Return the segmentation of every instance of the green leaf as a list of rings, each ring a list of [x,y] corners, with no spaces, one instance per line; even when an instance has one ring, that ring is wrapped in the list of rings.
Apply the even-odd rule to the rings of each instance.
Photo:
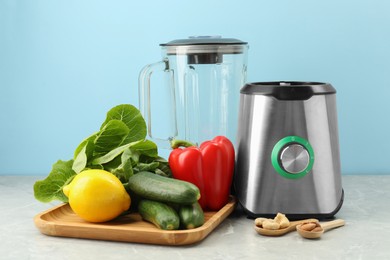
[[[68,198],[64,195],[62,190],[64,186],[68,184],[73,178],[77,174],[72,170],[73,160],[63,161],[59,160],[53,165],[52,170],[47,178],[41,181],[37,181],[34,185],[34,195],[36,199],[42,202],[49,202],[53,200],[59,200],[63,202],[67,202]]]
[[[121,156],[121,161],[134,160],[134,158],[132,150],[129,148],[125,150],[124,151]],[[138,164],[138,161],[137,162]]]
[[[102,129],[112,120],[119,120],[123,122],[128,127],[130,131],[122,144],[125,144],[146,139],[147,130],[145,121],[142,116],[139,110],[135,107],[129,104],[123,104],[115,107],[110,110],[107,114],[106,119],[100,128]]]
[[[133,169],[132,165],[131,158],[127,158],[129,159],[124,159],[120,165],[116,168],[111,171],[122,183],[125,183],[129,181],[129,179],[133,174]]]
[[[94,164],[103,164],[107,163],[111,161],[116,157],[121,154],[133,144],[135,143],[130,143],[116,148],[110,151],[106,154],[100,157],[94,159],[91,163]]]
[[[138,172],[145,171],[154,172],[157,168],[159,165],[159,163],[157,162],[153,162],[149,163],[139,163],[137,167],[135,168],[137,171]]]
[[[95,158],[91,163],[92,165],[99,164],[107,164],[111,161],[124,152],[126,151],[130,159],[131,156],[132,161],[136,164],[138,164],[140,155],[145,155],[149,157],[157,157],[157,148],[156,144],[148,140],[140,140],[142,141],[133,142],[116,148],[110,151],[106,154],[102,156]],[[109,167],[113,167],[111,163]]]
[[[123,151],[121,155],[116,157],[107,163],[103,165],[105,170],[109,171],[115,175],[120,179],[122,183],[128,182],[129,178],[133,175],[133,165],[137,165],[136,164],[132,159],[132,154],[131,149],[128,148]]]
[[[154,160],[157,162],[159,162],[159,165],[155,172],[156,172],[156,174],[162,175],[168,177],[172,177],[172,173],[170,168],[169,165],[168,161],[161,157],[159,157]]]
[[[76,173],[80,173],[87,165],[89,160],[92,158],[93,154],[94,147],[93,138],[85,140],[82,144],[84,145],[82,146],[78,146],[82,148],[81,149],[77,154],[74,159],[73,165],[72,168]]]
[[[102,165],[98,164],[96,165],[91,165],[87,166],[84,170],[93,169],[98,169],[105,170],[105,169]]]
[[[112,120],[105,124],[104,126],[100,131],[97,136],[95,140],[94,157],[103,155],[120,146],[121,146],[123,142],[128,135],[130,130],[122,121],[118,120]]]
[[[73,158],[74,160],[77,157],[80,152],[88,142],[90,146],[88,147],[88,158],[90,158],[89,156],[92,156],[93,150],[93,146],[90,144],[93,144],[98,134],[98,132],[96,132],[85,139],[81,142],[75,150]]]
[[[138,155],[143,155],[154,158],[158,156],[158,150],[157,145],[153,142],[149,140],[144,140],[141,142],[139,142],[130,147],[132,148],[131,149],[136,152],[140,154]]]
[[[72,170],[76,172],[77,173],[81,172],[86,166],[87,164],[87,156],[86,152],[87,142],[78,154],[74,160],[72,167]]]
[[[165,172],[158,168],[154,170],[155,174],[170,178],[173,176],[171,175],[169,175]]]

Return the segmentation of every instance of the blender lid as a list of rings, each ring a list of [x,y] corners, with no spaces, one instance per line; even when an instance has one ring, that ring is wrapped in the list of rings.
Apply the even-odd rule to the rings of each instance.
[[[288,81],[278,81],[276,82],[261,82],[249,83],[242,87],[240,91],[241,94],[257,95],[261,95],[272,96],[280,100],[306,100],[310,98],[314,95],[336,94],[335,88],[331,84],[327,83],[317,82],[310,82]]]
[[[171,41],[160,45],[166,48],[168,56],[169,55],[204,54],[209,53],[232,54],[237,54],[242,53],[247,47],[247,43],[237,39],[233,38],[223,38],[219,36],[194,36],[187,39],[180,39]]]

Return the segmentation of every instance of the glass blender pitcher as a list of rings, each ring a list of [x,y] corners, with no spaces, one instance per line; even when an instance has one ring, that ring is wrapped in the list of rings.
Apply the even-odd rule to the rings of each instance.
[[[247,43],[236,39],[216,37],[189,37],[191,38],[171,41],[160,45],[162,49],[162,61],[145,66],[140,73],[139,80],[139,102],[140,110],[146,121],[149,137],[162,149],[169,149],[171,139],[177,139],[189,141],[197,145],[218,135],[224,135],[234,143],[237,129],[239,98],[239,90],[246,83],[247,61],[247,53],[248,47]]]

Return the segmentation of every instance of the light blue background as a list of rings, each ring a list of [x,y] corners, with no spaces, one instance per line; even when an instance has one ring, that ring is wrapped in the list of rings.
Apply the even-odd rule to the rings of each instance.
[[[160,60],[160,43],[193,35],[220,35],[248,41],[250,45],[248,81],[291,80],[323,81],[329,82],[337,89],[340,141],[343,174],[390,174],[389,154],[390,113],[390,0],[332,0],[314,1],[310,0],[284,1],[216,1],[208,0],[186,1],[118,1],[0,0],[0,174],[36,174],[47,175],[53,163],[59,159],[70,159],[75,148],[82,139],[98,129],[103,121],[107,110],[120,103],[130,103],[138,106],[138,74],[143,65]]]

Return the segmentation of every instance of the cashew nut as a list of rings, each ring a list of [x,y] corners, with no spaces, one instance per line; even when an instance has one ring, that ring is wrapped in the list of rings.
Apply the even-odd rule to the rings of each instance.
[[[266,218],[256,218],[255,221],[255,225],[259,227],[262,227],[262,223],[266,220],[268,219]]]
[[[280,228],[280,224],[276,222],[277,221],[270,219],[266,219],[268,220],[263,221],[262,225],[264,229],[276,230]]]
[[[288,219],[285,215],[281,213],[277,213],[277,215],[274,219],[278,224],[279,222],[280,228],[287,228],[290,224],[289,220]]]
[[[255,224],[257,227],[261,227],[265,229],[277,230],[278,229],[285,228],[289,227],[290,223],[288,219],[285,215],[281,213],[277,213],[276,217],[274,219],[262,218],[256,218],[255,220]]]

